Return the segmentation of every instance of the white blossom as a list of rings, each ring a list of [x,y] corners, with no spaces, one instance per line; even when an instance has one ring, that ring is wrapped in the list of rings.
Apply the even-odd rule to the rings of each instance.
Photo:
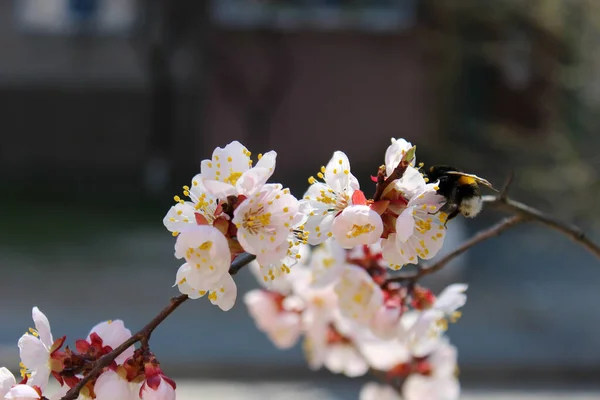
[[[454,314],[457,310],[465,305],[467,298],[465,292],[468,288],[468,285],[464,284],[460,284],[452,284],[445,288],[437,297],[433,305],[433,308],[441,311],[445,314],[450,316]]]
[[[367,373],[369,368],[368,364],[355,346],[351,343],[342,342],[329,345],[324,360],[324,366],[330,371],[334,373],[340,373],[352,378],[361,376]]]
[[[138,392],[139,394],[140,384],[138,383],[129,382],[116,372],[111,370],[105,370],[98,378],[94,385],[94,392],[96,396],[96,400],[110,400],[114,399],[125,400],[134,400],[139,399]]]
[[[307,206],[308,219],[306,223],[306,229],[309,233],[308,239],[308,243],[312,245],[320,244],[333,234],[331,232],[333,222],[337,214],[351,204],[352,196],[355,190],[359,189],[359,185],[358,180],[350,173],[350,164],[346,155],[340,151],[336,151],[326,167],[322,167],[318,177],[324,181],[319,183],[313,176],[309,180],[310,186],[303,198],[302,203]]]
[[[109,320],[98,324],[92,328],[87,338],[88,343],[91,340],[90,335],[95,332],[102,340],[104,346],[109,346],[113,349],[117,348],[120,345],[131,337],[131,331],[125,327],[123,320]],[[122,364],[130,357],[134,355],[134,346],[131,346],[118,356],[115,360],[118,364]]]
[[[421,357],[429,354],[437,348],[444,339],[442,335],[448,328],[448,322],[454,322],[461,314],[456,310],[465,304],[466,300],[466,296],[464,292],[468,286],[463,284],[453,284],[444,290],[436,300],[431,308],[421,312],[417,311],[409,311],[403,314],[398,325],[398,337],[406,341],[413,355],[417,357]]]
[[[288,239],[293,229],[305,216],[299,212],[298,200],[290,194],[289,189],[284,189],[278,184],[267,184],[241,203],[234,212],[234,217],[232,221],[238,229],[237,238],[244,250],[257,256],[257,261],[262,265],[267,265],[281,260],[286,255],[289,248]]]
[[[328,239],[313,250],[309,266],[312,273],[312,278],[311,285],[318,287],[323,287],[328,285],[337,281],[348,264],[346,261],[346,250],[341,247],[338,242],[332,239]]]
[[[13,374],[5,367],[0,367],[0,398],[3,399],[5,395],[9,392],[12,387],[16,385],[16,380]]]
[[[193,178],[191,186],[184,186],[184,196],[189,197],[188,201],[183,200],[179,196],[175,196],[176,204],[170,208],[163,220],[165,227],[176,236],[179,233],[191,230],[201,222],[205,222],[210,225],[214,222],[219,201],[218,198],[209,193],[205,187],[200,174]]]
[[[342,247],[348,249],[360,245],[369,245],[378,241],[383,231],[383,223],[379,214],[366,205],[353,205],[344,209],[334,220],[332,226],[332,230],[333,236]]]
[[[460,393],[460,386],[456,378],[450,377],[439,377],[435,376],[431,377],[417,374],[411,374],[406,380],[403,385],[402,391],[404,400],[455,400],[459,399]]]
[[[8,392],[4,397],[4,399],[9,400],[34,400],[41,399],[40,395],[36,389],[28,385],[23,384],[19,384],[11,388]]]
[[[391,140],[392,144],[386,149],[385,156],[385,160],[386,172],[387,176],[391,175],[396,167],[397,167],[404,157],[413,146],[412,144],[404,139],[396,139],[392,138]],[[415,162],[416,156],[410,160],[410,166],[414,166]]]
[[[370,328],[374,335],[383,340],[388,340],[397,336],[397,329],[399,321],[401,317],[401,307],[390,307],[384,304],[379,307],[370,322]]]
[[[380,287],[376,284],[368,273],[363,268],[352,265],[348,265],[344,270],[335,286],[335,291],[338,296],[338,303],[340,311],[344,316],[362,325],[368,324],[376,312],[381,306],[383,302],[383,293]]]
[[[244,295],[244,301],[259,330],[263,331],[275,345],[278,349],[288,349],[296,344],[301,333],[302,324],[300,313],[293,311],[285,310],[283,304],[283,296],[262,290],[252,290]]]
[[[181,272],[182,267],[178,273],[177,283],[176,283],[181,293],[187,295],[192,299],[197,299],[203,297],[208,293],[208,298],[213,305],[217,305],[222,311],[229,311],[235,303],[237,296],[237,287],[234,280],[229,273],[224,274],[219,281],[212,285],[210,289],[204,290],[198,290],[194,288],[183,278],[181,278],[186,271]]]
[[[442,247],[446,232],[445,223],[446,214],[437,211],[444,204],[445,199],[436,193],[437,187],[433,184],[426,184],[422,176],[416,169],[408,167],[399,185],[400,189],[405,193],[411,192],[412,196],[406,207],[398,217],[395,226],[395,233],[390,234],[387,239],[382,240],[383,257],[393,269],[398,269],[407,264],[417,264],[418,258],[429,259],[435,256]]]
[[[396,366],[410,361],[412,357],[410,350],[405,342],[397,338],[390,340],[382,340],[370,335],[363,335],[355,340],[359,348],[361,353],[372,368],[383,371],[387,371]]]
[[[211,160],[203,160],[201,163],[201,171],[200,175],[206,189],[213,195],[224,200],[227,196],[236,195],[243,195],[247,197],[251,196],[263,186],[273,173],[276,161],[276,153],[271,151],[259,157],[259,160],[253,168],[250,157],[251,153],[239,141],[235,141],[222,148],[215,148]]]
[[[187,262],[181,266],[177,273],[177,279],[176,283],[180,285],[185,282],[192,290],[199,291],[206,291],[215,287],[222,277],[228,273],[231,262],[231,254],[227,240],[223,234],[217,229],[208,225],[196,226],[194,230],[184,232],[178,236],[175,246],[175,256],[178,258],[184,258]]]
[[[380,384],[373,382],[369,382],[364,385],[361,390],[359,396],[359,400],[403,400],[400,396],[392,386]]]
[[[154,389],[149,386],[147,382],[143,384],[141,389],[139,393],[139,397],[143,400],[176,400],[176,394],[175,389],[169,381],[165,380],[161,375],[159,385]]]
[[[18,341],[21,361],[23,368],[22,373],[28,375],[28,384],[31,386],[37,386],[44,390],[47,385],[51,370],[50,357],[54,341],[52,335],[49,322],[46,316],[35,306],[32,311],[32,316],[36,329],[30,328],[29,333],[24,334]]]

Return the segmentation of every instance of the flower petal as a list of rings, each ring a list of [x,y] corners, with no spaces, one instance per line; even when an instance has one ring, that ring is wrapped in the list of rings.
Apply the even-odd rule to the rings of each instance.
[[[112,320],[99,323],[91,329],[90,333],[86,340],[90,341],[90,335],[95,332],[97,334],[101,337],[105,346],[110,346],[113,350],[131,337],[131,331],[125,327],[123,320]],[[129,357],[133,356],[134,350],[134,346],[131,346],[116,358],[115,361],[119,364],[123,364]]]
[[[34,307],[32,311],[32,317],[35,324],[36,329],[39,334],[40,339],[47,347],[51,347],[53,343],[53,338],[51,332],[50,324],[47,318],[38,308],[39,307]]]
[[[230,274],[225,274],[214,290],[211,290],[208,297],[212,304],[216,305],[224,311],[227,311],[231,309],[235,303],[237,295],[237,288],[235,283],[233,279]]]
[[[413,235],[415,224],[413,216],[413,208],[408,208],[402,212],[396,221],[396,239],[402,242],[406,242],[411,235]]]
[[[21,384],[14,387],[6,394],[4,398],[8,400],[32,400],[41,398],[40,394],[32,387],[24,384]]]
[[[0,367],[0,398],[4,399],[4,396],[8,393],[11,388],[16,385],[16,380],[13,374],[5,367]]]

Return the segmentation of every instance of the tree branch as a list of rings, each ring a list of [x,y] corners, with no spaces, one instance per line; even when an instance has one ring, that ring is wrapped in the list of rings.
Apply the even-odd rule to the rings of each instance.
[[[378,201],[381,197],[388,186],[394,181],[401,178],[410,164],[410,162],[406,160],[402,160],[398,165],[388,177],[384,178],[385,174],[385,167],[380,167],[378,174],[378,178],[375,193],[373,197],[373,201]]]
[[[600,246],[590,240],[580,228],[574,225],[562,222],[534,208],[508,198],[503,198],[500,196],[483,196],[483,200],[488,206],[526,218],[542,224],[556,230],[580,244],[599,259],[600,257]]]
[[[503,232],[520,223],[525,222],[528,218],[518,215],[506,219],[491,227],[478,233],[469,240],[449,254],[444,257],[427,268],[419,268],[416,272],[412,273],[393,276],[393,277],[386,280],[384,284],[387,284],[393,282],[406,282],[404,281],[414,282],[423,277],[438,271],[445,267],[451,261],[475,245],[488,239],[499,235]]]
[[[116,358],[135,343],[140,342],[146,346],[149,339],[153,331],[172,313],[182,304],[189,299],[187,295],[182,295],[172,298],[169,304],[155,317],[145,326],[131,337],[109,353],[96,360],[94,366],[86,376],[85,376],[60,399],[63,400],[76,400],[80,392],[88,382],[103,372],[103,369],[110,365]],[[241,253],[232,263],[228,273],[235,275],[242,268],[250,262],[255,259],[255,256],[247,253]]]

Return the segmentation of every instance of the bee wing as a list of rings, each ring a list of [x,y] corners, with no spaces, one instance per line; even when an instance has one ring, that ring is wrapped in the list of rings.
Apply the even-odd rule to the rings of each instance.
[[[477,176],[473,174],[468,174],[463,172],[455,171],[448,171],[447,174],[465,176],[474,179],[476,182],[488,187],[497,192],[499,191],[495,188],[493,186],[490,182],[483,178]]]

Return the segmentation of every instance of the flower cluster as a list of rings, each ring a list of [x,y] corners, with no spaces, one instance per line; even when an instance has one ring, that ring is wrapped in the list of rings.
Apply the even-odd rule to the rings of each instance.
[[[361,393],[360,399],[412,399],[450,400],[459,398],[460,388],[456,375],[456,351],[444,335],[449,323],[457,319],[466,300],[466,284],[452,284],[438,296],[410,279],[406,281],[390,279],[393,270],[434,257],[442,247],[446,233],[447,215],[441,211],[447,200],[438,194],[438,182],[428,182],[416,166],[415,147],[403,139],[393,139],[385,154],[385,163],[373,179],[377,184],[374,198],[367,199],[351,170],[349,160],[343,152],[337,151],[316,177],[309,178],[309,186],[298,208],[306,214],[305,228],[308,245],[299,247],[300,261],[289,273],[265,277],[259,264],[251,266],[264,288],[248,292],[243,299],[259,330],[263,331],[278,348],[285,349],[294,346],[301,338],[308,363],[311,369],[323,368],[352,377],[362,376],[372,369],[384,375],[389,385],[368,384]]]
[[[313,177],[309,178],[310,186],[301,202],[308,214],[306,225],[308,233],[308,242],[313,245],[319,244],[332,237],[344,248],[349,249],[359,245],[368,245],[379,243],[382,247],[384,260],[395,270],[406,264],[417,264],[419,259],[430,259],[438,253],[442,246],[446,231],[445,224],[447,215],[439,210],[446,202],[443,196],[437,194],[438,187],[435,183],[429,183],[415,166],[415,147],[403,139],[392,139],[392,143],[388,148],[385,155],[385,166],[381,167],[377,178],[378,190],[373,199],[368,200],[360,189],[358,181],[351,173],[349,161],[344,153],[337,151],[327,165],[317,175],[321,182]]]
[[[401,386],[403,399],[435,399],[446,400],[457,399],[460,391],[456,375],[456,350],[444,335],[450,322],[455,322],[460,316],[460,309],[466,302],[466,284],[452,284],[436,297],[430,290],[418,285],[405,285],[389,280],[389,270],[379,244],[358,246],[352,249],[344,249],[331,238],[315,248],[311,255],[303,257],[303,262],[295,266],[278,286],[252,290],[245,295],[244,301],[259,330],[264,331],[277,348],[284,349],[294,346],[303,336],[303,346],[310,369],[326,368],[330,371],[352,377],[362,376],[372,369],[385,374],[386,378],[395,388]],[[376,399],[387,398],[386,392],[395,393],[390,399],[400,398],[391,387],[371,384],[364,388],[361,399]],[[255,264],[251,269],[257,273],[259,269]]]
[[[255,255],[263,271],[265,280],[288,271],[297,262],[299,245],[306,241],[302,224],[306,218],[300,210],[300,203],[283,185],[267,183],[275,168],[276,153],[271,151],[263,155],[259,154],[257,163],[253,166],[250,151],[239,142],[235,141],[222,148],[216,148],[211,159],[202,161],[200,173],[193,178],[190,186],[183,186],[184,199],[175,195],[176,204],[170,208],[163,221],[166,228],[176,236],[175,256],[186,261],[177,271],[176,284],[181,292],[194,299],[207,295],[210,301],[225,311],[233,308],[237,295],[237,288],[229,272],[230,263],[240,254],[246,252]]]
[[[0,399],[29,400],[43,399],[58,400],[81,381],[82,377],[88,374],[94,366],[96,361],[131,338],[131,333],[121,320],[105,321],[92,328],[86,339],[76,340],[74,350],[67,346],[63,349],[66,336],[54,340],[47,317],[35,306],[32,313],[35,328],[31,328],[18,340],[21,362],[21,379],[18,383],[14,375],[5,367],[0,368]],[[135,349],[132,345],[124,351],[97,376],[85,384],[78,396],[79,400],[95,399],[100,400],[175,400],[175,383],[161,372],[160,365],[148,348]],[[51,396],[46,394],[50,376],[60,384],[59,390]]]

